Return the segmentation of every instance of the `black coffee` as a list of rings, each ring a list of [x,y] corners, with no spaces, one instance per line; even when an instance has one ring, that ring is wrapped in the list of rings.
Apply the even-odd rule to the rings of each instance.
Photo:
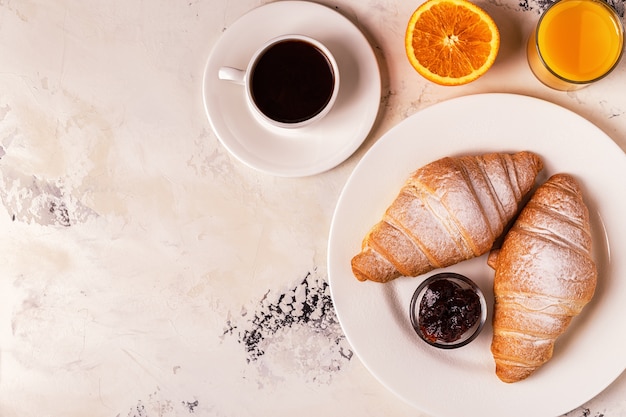
[[[251,86],[252,97],[260,111],[273,120],[285,123],[296,123],[312,118],[324,109],[332,96],[334,85],[334,76],[333,69],[325,54],[315,46],[305,41],[295,40],[285,40],[270,47],[261,57],[252,71]]]

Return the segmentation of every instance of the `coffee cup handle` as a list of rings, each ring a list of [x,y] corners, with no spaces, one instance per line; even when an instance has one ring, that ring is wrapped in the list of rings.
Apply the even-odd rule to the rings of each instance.
[[[236,68],[230,67],[220,67],[218,73],[218,77],[220,80],[224,80],[243,85],[245,82],[245,71]]]

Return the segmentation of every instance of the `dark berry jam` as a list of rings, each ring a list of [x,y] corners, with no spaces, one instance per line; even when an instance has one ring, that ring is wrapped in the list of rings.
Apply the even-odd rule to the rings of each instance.
[[[427,287],[419,305],[418,325],[424,337],[431,342],[438,342],[451,343],[461,338],[465,332],[474,326],[481,316],[481,305],[479,296],[471,289],[464,289],[459,284],[447,279],[443,279],[432,282]]]

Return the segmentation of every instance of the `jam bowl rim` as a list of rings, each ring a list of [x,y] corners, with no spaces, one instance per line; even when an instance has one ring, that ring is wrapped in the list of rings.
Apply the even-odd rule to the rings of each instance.
[[[425,279],[418,285],[411,298],[409,309],[409,314],[412,327],[421,340],[432,346],[442,349],[456,349],[465,346],[477,338],[481,332],[487,320],[487,303],[484,294],[478,285],[471,279],[463,275],[453,272],[440,272]],[[445,279],[462,282],[464,288],[470,288],[478,295],[481,311],[477,322],[459,339],[453,342],[448,343],[440,341],[432,341],[426,338],[422,333],[418,324],[419,310],[419,302],[425,292],[426,287],[436,281]],[[468,336],[467,332],[474,332]]]

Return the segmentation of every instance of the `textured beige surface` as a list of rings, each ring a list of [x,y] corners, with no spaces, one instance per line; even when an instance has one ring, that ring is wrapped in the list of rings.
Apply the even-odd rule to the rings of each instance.
[[[351,351],[325,297],[327,235],[332,215],[341,188],[359,159],[382,134],[408,116],[444,99],[476,93],[500,91],[526,94],[553,101],[590,119],[626,149],[626,97],[623,86],[626,69],[624,62],[603,82],[575,93],[552,92],[533,79],[522,48],[542,2],[482,1],[501,29],[502,43],[497,61],[484,77],[464,87],[446,88],[427,83],[409,67],[402,45],[406,21],[419,2],[392,0],[321,0],[356,23],[372,43],[381,67],[383,88],[380,115],[369,138],[354,156],[331,171],[308,178],[284,179],[258,173],[237,162],[220,144],[203,111],[201,92],[202,74],[208,55],[220,37],[242,14],[266,2],[261,0],[119,0],[101,1],[59,0],[43,1],[0,1],[0,410],[1,417],[267,416],[420,416],[377,382]],[[619,416],[626,412],[625,375],[585,406],[589,415]],[[569,415],[583,416],[582,408]]]

